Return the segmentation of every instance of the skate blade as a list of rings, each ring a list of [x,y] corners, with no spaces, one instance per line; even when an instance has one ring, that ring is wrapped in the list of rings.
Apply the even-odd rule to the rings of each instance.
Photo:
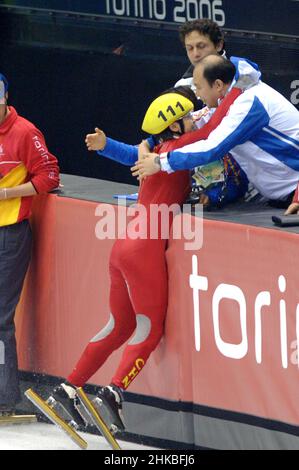
[[[115,450],[122,450],[118,443],[101,417],[95,408],[93,404],[89,399],[85,393],[82,388],[77,388],[77,395],[93,423],[103,436],[111,447]]]
[[[80,404],[76,404],[74,405],[77,411],[78,412],[85,423],[86,426],[89,426],[94,427],[94,424],[90,417],[90,416],[86,411],[81,402],[78,400]]]
[[[10,425],[23,424],[27,424],[36,423],[37,419],[35,415],[12,415],[10,416],[0,416],[0,426]]]
[[[45,415],[51,422],[59,427],[63,431],[82,449],[87,449],[88,444],[77,432],[56,413],[38,394],[31,389],[29,389],[25,392],[25,396]]]
[[[124,430],[124,428],[120,428],[111,422],[111,413],[110,413],[108,408],[103,402],[103,400],[98,397],[97,397],[91,401],[96,411],[100,416],[105,423],[112,423],[108,427],[113,436],[118,432]]]

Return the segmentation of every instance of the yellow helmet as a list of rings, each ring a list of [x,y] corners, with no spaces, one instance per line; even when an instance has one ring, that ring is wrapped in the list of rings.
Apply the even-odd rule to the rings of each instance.
[[[180,119],[193,110],[194,107],[192,101],[177,93],[167,93],[160,96],[153,101],[146,112],[142,125],[142,130],[149,134],[157,135],[166,129],[172,124]]]

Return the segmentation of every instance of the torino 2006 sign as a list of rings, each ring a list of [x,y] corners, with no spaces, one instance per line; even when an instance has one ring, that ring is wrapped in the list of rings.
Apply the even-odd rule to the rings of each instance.
[[[0,0],[0,6],[37,8],[41,10],[46,10],[90,14],[123,19],[140,20],[146,22],[158,22],[167,24],[178,24],[199,18],[208,18],[217,22],[220,26],[228,29],[243,30],[276,34],[284,34],[299,37],[298,21],[299,13],[299,0],[252,0],[248,1],[228,0],[87,0]]]
[[[170,22],[181,23],[199,18],[209,18],[216,22],[221,26],[225,26],[225,14],[222,0],[174,0],[171,2],[164,0],[105,0],[106,4],[106,14],[111,15],[133,17],[148,20],[165,21]]]

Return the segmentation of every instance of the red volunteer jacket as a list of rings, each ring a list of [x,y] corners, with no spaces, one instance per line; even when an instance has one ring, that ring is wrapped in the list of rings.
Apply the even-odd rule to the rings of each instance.
[[[59,184],[59,169],[57,159],[48,151],[43,135],[32,123],[18,115],[16,111],[13,107],[9,107],[10,113],[0,126],[0,188],[11,188],[30,181],[33,185],[38,193],[47,192],[56,188]],[[0,201],[0,226],[10,225],[29,218],[31,211],[32,197],[25,197],[21,198],[11,198]]]

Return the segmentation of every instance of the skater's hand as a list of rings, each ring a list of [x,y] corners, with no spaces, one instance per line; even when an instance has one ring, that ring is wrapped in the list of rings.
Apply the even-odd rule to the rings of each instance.
[[[144,140],[139,144],[138,149],[138,161],[140,161],[144,159],[144,155],[148,154],[150,151],[149,145],[147,141],[148,140]]]
[[[299,214],[299,203],[295,202],[291,203],[284,214],[285,215],[295,214]]]
[[[143,154],[142,160],[136,162],[135,164],[136,165],[131,168],[131,171],[133,176],[137,176],[137,179],[144,179],[144,177],[152,175],[159,172],[161,170],[160,161],[159,155],[154,153],[149,153],[144,155]]]
[[[94,134],[88,134],[86,137],[85,142],[89,151],[92,151],[103,150],[106,145],[106,136],[104,132],[98,128],[96,126]]]
[[[148,143],[147,140],[144,140],[139,144],[138,149],[138,162],[142,161],[145,157],[145,155],[149,153],[150,152],[150,148]],[[141,183],[147,178],[145,177],[138,176],[138,178],[139,182],[141,186]]]

